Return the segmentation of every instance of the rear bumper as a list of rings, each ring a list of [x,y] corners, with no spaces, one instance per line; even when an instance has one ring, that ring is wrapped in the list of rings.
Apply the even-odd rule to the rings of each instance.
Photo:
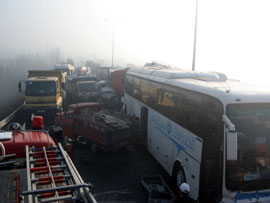
[[[61,110],[58,106],[54,105],[56,106],[30,106],[24,105],[23,108],[24,112],[27,114],[44,115],[48,114],[52,114],[54,115]]]
[[[29,109],[30,111],[30,109],[33,110],[38,110],[42,109],[47,110],[57,110],[61,108],[59,106],[55,104],[49,105],[36,105],[24,104],[23,108],[27,110]]]

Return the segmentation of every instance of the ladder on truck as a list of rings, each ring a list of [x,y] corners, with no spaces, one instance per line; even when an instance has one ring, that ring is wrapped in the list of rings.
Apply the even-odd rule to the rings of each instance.
[[[58,147],[44,148],[46,147],[40,148],[30,147],[26,146],[26,159],[27,181],[27,191],[22,192],[25,202],[31,203],[46,202],[73,202],[96,203],[95,199],[89,189],[91,185],[84,183],[78,172],[67,153],[59,142]]]

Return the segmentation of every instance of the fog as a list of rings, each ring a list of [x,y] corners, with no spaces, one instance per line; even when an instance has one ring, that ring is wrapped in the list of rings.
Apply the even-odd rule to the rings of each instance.
[[[32,69],[44,69],[53,68],[56,63],[60,61],[59,56],[59,49],[55,48],[48,50],[47,54],[41,55],[37,54],[33,55],[19,55],[14,59],[4,60],[0,60],[0,72],[1,70],[0,79],[0,91],[1,95],[0,100],[0,120],[7,116],[10,113],[18,107],[23,103],[23,93],[18,93],[18,81],[25,81],[28,73],[27,70]]]
[[[82,66],[86,60],[94,60],[104,66],[110,66],[112,61],[113,27],[115,28],[114,37],[114,66],[124,67],[128,64],[140,65],[154,60],[170,64],[183,69],[191,69],[192,65],[195,13],[196,0],[86,0],[0,0],[0,43],[1,95],[5,95],[0,102],[9,102],[17,92],[17,81],[26,79],[27,69],[49,68],[58,62],[64,61],[68,58],[74,58],[75,65]],[[198,0],[198,14],[196,64],[196,70],[203,71],[209,70],[223,72],[227,74],[229,78],[256,83],[270,85],[268,77],[270,62],[269,57],[270,37],[270,29],[269,24],[270,14],[269,10],[270,4],[269,0]],[[53,61],[50,57],[53,50],[58,50],[59,56]]]
[[[147,61],[156,60],[185,69],[191,69],[193,45],[195,13],[195,6],[196,0],[170,0],[166,1],[146,0],[56,0],[1,0],[0,5],[0,58],[13,58],[20,54],[44,54],[52,47],[59,47],[61,59],[72,58],[78,63],[82,63],[87,59],[99,61],[107,66],[111,64],[112,53],[113,23],[115,26],[114,61],[117,66],[124,66],[128,63],[142,65]],[[269,12],[270,2],[266,0],[199,0],[196,63],[196,70],[209,70],[225,72],[229,77],[260,82],[266,80],[265,74],[268,70],[270,63],[268,59],[270,43]]]

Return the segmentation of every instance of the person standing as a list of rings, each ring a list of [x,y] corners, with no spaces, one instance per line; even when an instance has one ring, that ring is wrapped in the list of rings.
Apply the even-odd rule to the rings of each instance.
[[[183,183],[179,185],[179,202],[182,203],[188,203],[193,202],[189,196],[190,188],[190,187],[187,183]]]

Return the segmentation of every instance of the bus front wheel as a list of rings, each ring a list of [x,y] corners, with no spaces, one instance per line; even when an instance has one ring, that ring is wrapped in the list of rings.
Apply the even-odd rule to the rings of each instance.
[[[186,182],[186,177],[183,167],[179,164],[181,163],[179,163],[175,165],[173,175],[173,181],[176,188],[180,188],[179,187],[182,183]]]

